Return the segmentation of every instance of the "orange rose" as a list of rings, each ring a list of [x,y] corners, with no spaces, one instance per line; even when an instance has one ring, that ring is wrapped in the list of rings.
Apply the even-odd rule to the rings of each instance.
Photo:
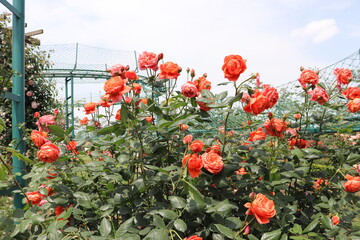
[[[268,104],[268,100],[264,93],[256,89],[254,94],[250,97],[250,100],[246,106],[244,107],[244,111],[248,113],[251,113],[256,116],[257,115],[265,110]]]
[[[200,94],[203,89],[210,90],[211,90],[211,82],[207,80],[205,80],[207,79],[203,76],[195,80],[194,81],[194,82],[199,92],[200,92]]]
[[[148,99],[146,98],[140,98],[142,99],[138,100],[139,101],[135,104],[139,105],[141,102],[147,105],[148,103]]]
[[[172,62],[167,62],[165,63],[160,65],[160,70],[159,79],[178,79],[176,78],[180,75],[181,69],[178,65]]]
[[[186,97],[190,98],[197,97],[199,93],[197,88],[194,82],[188,81],[188,82],[181,86],[181,93]]]
[[[304,89],[306,86],[306,84],[310,84],[314,85],[318,84],[319,80],[319,77],[317,73],[312,70],[303,70],[301,73],[300,78],[298,80]]]
[[[49,142],[49,140],[48,140],[44,137],[44,133],[47,135],[46,132],[42,132],[34,130],[31,133],[31,139],[35,145],[39,148],[44,144],[47,142]]]
[[[109,94],[104,94],[106,95],[103,95],[99,103],[100,106],[104,107],[108,107],[112,106],[115,102],[112,98],[113,97]]]
[[[55,161],[59,158],[60,154],[60,149],[54,144],[50,142],[43,144],[42,146],[38,152],[37,155],[40,160],[44,162],[51,163]]]
[[[221,155],[220,146],[221,145],[216,145],[218,144],[214,145],[208,148],[206,151],[208,153],[210,152],[215,153],[219,155]]]
[[[113,77],[106,81],[104,85],[104,91],[108,94],[124,94],[130,91],[131,89],[130,87],[126,86],[126,83],[129,82],[125,79],[123,79],[119,76],[115,76],[117,77]]]
[[[297,138],[292,138],[294,139],[290,139],[288,142],[290,147],[290,149],[294,149],[294,145],[295,146],[299,148],[306,148],[307,146],[307,141],[303,139]]]
[[[260,126],[257,130],[257,131],[250,132],[250,138],[249,136],[248,141],[254,141],[264,139],[266,139],[266,133],[262,131],[262,129]]]
[[[301,118],[301,114],[297,113],[296,115],[295,113],[293,117],[295,117],[293,118],[297,120]]]
[[[343,91],[344,96],[350,100],[354,100],[356,98],[360,98],[360,88],[358,87],[349,87],[349,88]]]
[[[188,144],[192,141],[193,137],[192,135],[186,135],[183,140],[184,144]]]
[[[205,169],[210,172],[214,174],[220,173],[224,166],[224,163],[221,156],[217,154],[212,152],[208,152],[201,155],[201,158],[203,162],[204,166]]]
[[[243,167],[242,167],[237,171],[235,172],[237,176],[238,175],[246,175],[247,173],[245,168]]]
[[[44,184],[43,184],[39,186],[39,188],[43,188],[47,189],[48,193],[47,195],[43,195],[46,196],[50,196],[54,194],[54,193],[53,189],[49,187]]]
[[[198,235],[194,235],[188,238],[184,238],[183,240],[204,240],[202,238],[197,236]]]
[[[340,68],[336,68],[334,71],[334,75],[336,75],[338,84],[348,84],[349,82],[353,77],[351,70],[343,68],[339,69]]]
[[[284,136],[283,132],[285,132],[287,128],[287,126],[286,122],[280,119],[267,119],[264,124],[264,126],[268,135],[282,137]]]
[[[237,81],[241,74],[247,69],[246,62],[241,56],[237,55],[228,55],[230,56],[226,56],[224,60],[224,64],[222,67],[222,69],[224,73],[224,77],[226,78],[230,81]]]
[[[254,215],[259,224],[265,224],[270,222],[269,218],[273,218],[276,214],[275,206],[273,201],[268,199],[264,194],[258,193],[252,203],[246,203],[244,206],[248,209],[246,213],[248,215]]]
[[[332,216],[331,220],[332,220],[333,225],[335,225],[335,226],[339,224],[340,222],[340,218],[337,216]]]
[[[40,203],[42,199],[43,195],[37,191],[33,192],[30,192],[26,193],[27,201],[27,202],[29,201],[32,203],[30,204],[36,205]]]
[[[206,111],[206,112],[210,110],[211,110],[211,108],[207,106],[207,103],[199,101],[197,101],[197,103],[201,110]],[[199,99],[202,97],[197,98]]]
[[[182,167],[188,166],[187,167],[188,171],[191,177],[196,178],[201,174],[201,170],[203,166],[203,162],[198,155],[199,154],[193,153],[195,154],[189,154],[184,157],[182,161]]]
[[[180,124],[179,129],[181,131],[187,130],[188,129],[188,125],[184,124]]]
[[[132,86],[132,90],[136,93],[134,94],[138,94],[137,95],[141,93],[141,89],[142,89],[141,85],[137,83],[133,83]]]
[[[360,111],[360,98],[355,98],[354,100],[350,100],[347,104],[347,107],[349,111],[354,113]]]
[[[79,152],[77,150],[77,143],[74,141],[70,141],[66,146],[66,148],[70,151],[75,154],[79,154]]]
[[[348,181],[347,181],[344,183],[344,187],[346,192],[356,192],[360,190],[360,177],[354,177],[352,176],[347,174],[345,177]]]
[[[327,185],[328,185],[328,180],[327,180],[320,178],[314,182],[315,186],[313,186],[314,189],[319,190],[323,187]]]
[[[153,121],[153,117],[149,116],[147,117],[145,117],[146,122],[147,122],[151,123]]]
[[[116,112],[115,119],[117,120],[121,120],[121,109],[118,109],[117,114]]]
[[[93,102],[89,102],[91,103],[87,103],[84,105],[85,113],[85,114],[89,114],[94,113],[96,112],[96,108],[97,104]]]
[[[316,88],[314,90],[310,91],[308,91],[308,95],[309,94],[312,96],[311,101],[316,101],[321,105],[322,105],[329,100],[329,96],[327,92],[322,87],[318,86],[316,86]]]
[[[86,117],[84,117],[84,118],[80,120],[80,125],[86,125],[89,121],[90,120]]]
[[[279,95],[276,89],[268,85],[264,85],[264,90],[263,92],[265,96],[267,99],[267,101],[265,109],[272,108],[277,102],[279,98]]]
[[[189,146],[189,148],[192,150],[190,151],[197,152],[201,152],[203,148],[204,144],[204,143],[198,140],[196,140],[192,142]]]

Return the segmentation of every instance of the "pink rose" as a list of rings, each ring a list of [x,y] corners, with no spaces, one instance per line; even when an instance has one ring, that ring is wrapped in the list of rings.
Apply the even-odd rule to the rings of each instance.
[[[308,95],[309,94],[312,96],[311,101],[316,101],[321,105],[322,105],[329,100],[329,96],[325,89],[321,88],[320,86],[316,86],[316,88],[314,90],[310,91],[308,91]]]
[[[138,62],[140,70],[153,69],[151,70],[157,71],[158,69],[158,56],[154,53],[146,51],[139,55],[139,57]]]
[[[181,86],[181,90],[182,94],[186,97],[192,98],[198,96],[198,90],[194,82],[188,81],[188,82]]]

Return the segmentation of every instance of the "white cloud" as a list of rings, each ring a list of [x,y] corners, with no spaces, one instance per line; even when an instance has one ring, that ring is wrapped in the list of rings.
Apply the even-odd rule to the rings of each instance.
[[[301,37],[301,38],[305,37],[311,38],[313,43],[318,44],[328,40],[334,36],[339,32],[339,29],[335,20],[333,19],[322,19],[324,20],[315,21],[311,22],[304,27],[302,28],[296,29],[291,32],[292,37]]]

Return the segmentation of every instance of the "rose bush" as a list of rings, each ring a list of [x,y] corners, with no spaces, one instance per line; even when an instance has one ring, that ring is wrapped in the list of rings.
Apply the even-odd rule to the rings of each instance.
[[[88,138],[71,140],[69,136],[71,129],[65,130],[56,125],[48,125],[50,132],[47,137],[38,133],[33,142],[40,148],[31,171],[25,177],[30,183],[24,190],[26,207],[15,211],[14,219],[18,224],[8,227],[10,238],[23,239],[179,239],[338,239],[356,238],[359,234],[352,224],[352,220],[359,212],[360,205],[356,193],[359,189],[359,168],[352,166],[360,162],[360,155],[346,141],[359,142],[351,136],[327,135],[309,136],[305,130],[308,123],[307,112],[299,112],[300,107],[284,116],[277,116],[271,112],[279,97],[276,89],[265,84],[261,85],[258,74],[251,74],[250,78],[237,82],[246,69],[246,61],[237,54],[226,57],[222,69],[226,77],[234,87],[235,96],[228,96],[227,92],[216,94],[209,90],[211,85],[204,76],[195,79],[195,71],[185,71],[190,74],[180,91],[176,91],[174,84],[182,78],[179,66],[171,61],[159,65],[159,55],[146,52],[139,56],[139,66],[150,75],[140,80],[129,80],[126,73],[130,69],[118,67],[113,68],[116,75],[106,85],[107,94],[116,95],[113,102],[120,102],[114,114],[107,112],[108,124],[98,122],[97,107],[110,107],[93,103],[84,106],[91,119],[81,121],[81,125],[92,120],[96,125],[87,125],[84,131],[90,134]],[[319,109],[328,107],[328,103],[322,105],[310,101],[308,92],[315,89],[320,80],[315,72],[306,69],[300,77],[306,103],[318,104]],[[235,129],[230,128],[230,118],[245,116],[244,124]],[[133,88],[133,83],[150,85],[151,94],[142,95],[143,88]],[[212,112],[218,117],[216,125],[212,124]],[[298,114],[293,122],[288,116]],[[195,131],[200,124],[205,131]]]

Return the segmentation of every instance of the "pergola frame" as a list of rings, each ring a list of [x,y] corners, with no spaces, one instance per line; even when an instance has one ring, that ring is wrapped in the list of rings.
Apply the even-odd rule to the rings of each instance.
[[[12,21],[12,69],[14,73],[12,77],[12,93],[7,93],[3,96],[12,100],[12,138],[16,140],[16,149],[21,153],[25,153],[25,141],[23,141],[23,131],[19,125],[25,122],[25,90],[24,92],[25,84],[25,0],[14,0],[12,5],[6,0],[0,0],[3,5],[11,11],[13,16]],[[13,173],[16,177],[16,180],[22,188],[26,185],[25,181],[22,177],[25,172],[25,163],[16,157],[13,157]],[[23,196],[19,193],[14,193],[14,209],[23,208],[24,204],[22,202]]]

